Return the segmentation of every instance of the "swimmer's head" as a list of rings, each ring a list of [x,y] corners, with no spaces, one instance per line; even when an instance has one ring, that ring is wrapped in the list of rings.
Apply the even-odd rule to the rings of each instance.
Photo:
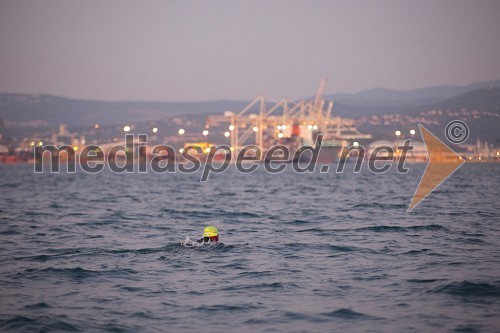
[[[207,241],[209,241],[208,240],[217,242],[219,233],[217,228],[213,226],[208,226],[206,227],[205,228],[203,234],[204,239]]]

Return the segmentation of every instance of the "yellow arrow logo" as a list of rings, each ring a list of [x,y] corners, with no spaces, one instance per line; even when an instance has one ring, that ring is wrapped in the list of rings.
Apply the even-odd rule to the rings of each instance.
[[[421,180],[409,206],[408,211],[412,210],[426,197],[460,167],[465,162],[460,155],[455,152],[423,126],[419,123],[419,128],[422,135],[427,152],[429,161]]]

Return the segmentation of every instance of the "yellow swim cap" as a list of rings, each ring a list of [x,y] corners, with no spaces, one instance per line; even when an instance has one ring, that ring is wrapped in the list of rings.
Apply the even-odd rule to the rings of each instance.
[[[212,226],[207,226],[204,230],[203,237],[213,237],[218,235],[218,229],[216,227]]]

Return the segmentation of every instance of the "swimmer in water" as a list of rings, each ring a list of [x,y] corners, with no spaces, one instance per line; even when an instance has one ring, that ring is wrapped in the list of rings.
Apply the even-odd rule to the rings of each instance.
[[[218,243],[219,239],[218,237],[219,235],[218,230],[216,227],[212,226],[206,226],[203,233],[203,238],[199,240],[196,241],[199,243],[210,243],[208,242],[214,243]]]

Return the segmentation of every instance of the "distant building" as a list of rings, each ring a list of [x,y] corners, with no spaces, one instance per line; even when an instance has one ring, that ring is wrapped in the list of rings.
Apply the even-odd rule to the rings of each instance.
[[[0,145],[0,154],[8,154],[9,152],[9,148],[5,145]]]
[[[53,133],[51,143],[56,146],[69,145],[73,146],[77,146],[77,147],[81,145],[85,142],[83,138],[81,138],[74,133],[69,132],[67,129],[65,124],[60,124],[59,127],[59,132],[57,133]]]

